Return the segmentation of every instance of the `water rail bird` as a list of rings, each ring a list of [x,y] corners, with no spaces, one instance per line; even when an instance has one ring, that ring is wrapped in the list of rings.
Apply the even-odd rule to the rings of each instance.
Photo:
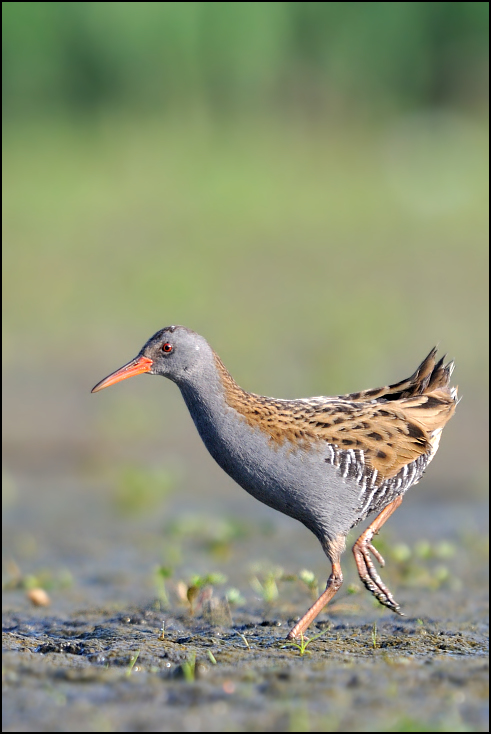
[[[340,560],[349,530],[373,513],[379,513],[354,544],[353,551],[359,575],[363,583],[379,602],[400,615],[400,606],[378,574],[371,556],[383,567],[384,559],[372,544],[373,537],[401,503],[406,490],[419,481],[438,448],[442,430],[453,414],[457,403],[457,388],[449,386],[454,362],[436,361],[436,348],[432,350],[411,377],[392,385],[339,396],[288,400],[261,396],[245,391],[234,380],[204,337],[183,326],[169,326],[159,331],[146,342],[137,357],[98,383],[91,392],[96,392],[129,377],[143,373],[165,376],[177,384],[203,442],[220,467],[251,495],[267,505],[303,523],[319,540],[332,566],[325,591],[288,634],[289,639],[299,638],[339,589],[343,581]]]

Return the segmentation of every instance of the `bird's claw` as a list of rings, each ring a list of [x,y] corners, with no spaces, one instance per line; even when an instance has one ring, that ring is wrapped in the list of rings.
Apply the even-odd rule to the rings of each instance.
[[[380,553],[367,541],[356,545],[356,557],[359,574],[361,580],[365,586],[375,597],[380,603],[401,616],[404,616],[398,603],[394,598],[387,586],[383,582],[376,570],[370,555],[371,552],[382,567],[384,564],[384,560]]]

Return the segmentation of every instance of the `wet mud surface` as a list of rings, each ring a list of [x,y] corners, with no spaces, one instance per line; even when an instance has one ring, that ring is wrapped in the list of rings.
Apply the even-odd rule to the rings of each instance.
[[[487,517],[485,504],[423,502],[408,497],[375,542],[387,560],[382,575],[407,616],[401,618],[380,606],[360,584],[349,550],[341,559],[345,581],[339,593],[308,631],[311,640],[305,648],[286,643],[286,634],[324,584],[329,570],[319,545],[301,525],[257,504],[227,484],[198,496],[183,490],[141,507],[125,489],[122,495],[102,486],[62,479],[50,481],[17,477],[4,513],[3,681],[3,731],[488,731]],[[36,593],[40,588],[47,596],[48,606],[35,606]]]
[[[181,614],[168,618],[162,640],[162,613],[151,610],[135,610],[114,614],[102,612],[81,612],[68,618],[6,615],[4,619],[4,687],[8,693],[5,710],[6,730],[71,731],[345,731],[370,730],[401,731],[486,731],[488,666],[482,625],[409,619],[402,622],[379,621],[374,639],[374,624],[360,624],[354,620],[333,619],[321,637],[311,641],[306,652],[285,643],[286,622],[281,619],[264,620],[238,614],[233,628],[213,626]]]

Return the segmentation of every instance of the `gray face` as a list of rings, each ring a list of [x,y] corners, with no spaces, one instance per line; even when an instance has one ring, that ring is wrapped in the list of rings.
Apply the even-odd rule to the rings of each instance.
[[[195,373],[200,370],[208,355],[211,355],[211,350],[205,339],[191,330],[181,326],[169,326],[159,331],[147,341],[139,354],[150,359],[153,363],[149,372],[167,377],[177,383],[187,380]]]

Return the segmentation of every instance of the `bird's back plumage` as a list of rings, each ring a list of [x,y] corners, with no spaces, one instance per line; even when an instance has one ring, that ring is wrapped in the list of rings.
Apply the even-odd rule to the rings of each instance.
[[[449,386],[453,363],[444,365],[444,360],[436,361],[434,348],[411,377],[393,385],[335,397],[318,397],[294,400],[280,400],[248,393],[237,385],[215,354],[215,358],[227,403],[252,426],[269,435],[272,446],[286,442],[301,445],[317,442],[324,442],[332,447],[333,461],[344,462],[363,464],[366,471],[376,472],[377,485],[398,475],[405,467],[426,456],[425,467],[435,454],[443,427],[454,413],[457,400],[457,389]]]

